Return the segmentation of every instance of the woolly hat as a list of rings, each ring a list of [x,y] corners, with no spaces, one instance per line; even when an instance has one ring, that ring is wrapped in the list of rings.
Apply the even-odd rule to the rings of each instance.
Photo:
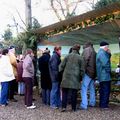
[[[109,45],[110,44],[104,41],[103,41],[101,42],[100,43],[101,48],[103,46]]]

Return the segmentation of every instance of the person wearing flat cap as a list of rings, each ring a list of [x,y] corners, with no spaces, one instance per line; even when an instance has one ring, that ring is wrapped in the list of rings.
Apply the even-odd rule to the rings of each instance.
[[[97,73],[97,77],[100,83],[100,96],[99,100],[100,98],[99,107],[102,108],[106,108],[104,109],[108,108],[109,102],[110,91],[111,85],[111,61],[110,63],[111,54],[109,48],[109,43],[108,43],[104,41],[103,40],[100,44],[100,48],[97,54],[96,61],[96,67]]]

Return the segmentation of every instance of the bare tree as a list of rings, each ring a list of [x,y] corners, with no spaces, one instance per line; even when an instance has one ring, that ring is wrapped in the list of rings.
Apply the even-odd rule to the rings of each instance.
[[[94,8],[97,1],[98,2],[100,0],[88,0],[87,3],[92,7],[90,8]]]
[[[78,6],[79,3],[84,1],[86,0],[48,0],[50,1],[50,5],[56,16],[59,20],[60,21],[64,19],[67,19],[73,16],[75,16],[76,12],[76,10]]]
[[[32,24],[32,18],[31,5],[31,0],[25,0],[25,9],[26,7],[25,11],[26,15],[25,14],[26,18],[26,22],[27,28],[31,28]]]

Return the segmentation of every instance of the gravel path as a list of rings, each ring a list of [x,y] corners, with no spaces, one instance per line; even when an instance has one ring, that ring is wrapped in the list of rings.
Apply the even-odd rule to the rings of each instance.
[[[37,107],[37,108],[33,110],[29,110],[24,107],[24,104],[23,99],[25,98],[17,95],[16,97],[18,100],[18,102],[17,103],[9,102],[9,105],[5,107],[0,106],[0,120],[120,120],[120,105],[110,105],[110,108],[107,110],[101,110],[101,109],[97,107],[93,108],[89,108],[89,109],[85,111],[83,110],[79,110],[75,112],[71,112],[71,110],[70,106],[67,107],[67,111],[63,113],[61,113],[59,109],[55,110],[52,109],[47,106],[46,106],[41,103],[41,99],[40,99],[37,94],[36,101],[34,102]]]

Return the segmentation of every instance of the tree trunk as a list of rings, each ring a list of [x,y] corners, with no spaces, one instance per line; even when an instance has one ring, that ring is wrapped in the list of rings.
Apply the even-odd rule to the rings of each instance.
[[[25,11],[26,23],[27,29],[30,29],[32,26],[32,18],[31,5],[31,0],[25,0]]]

